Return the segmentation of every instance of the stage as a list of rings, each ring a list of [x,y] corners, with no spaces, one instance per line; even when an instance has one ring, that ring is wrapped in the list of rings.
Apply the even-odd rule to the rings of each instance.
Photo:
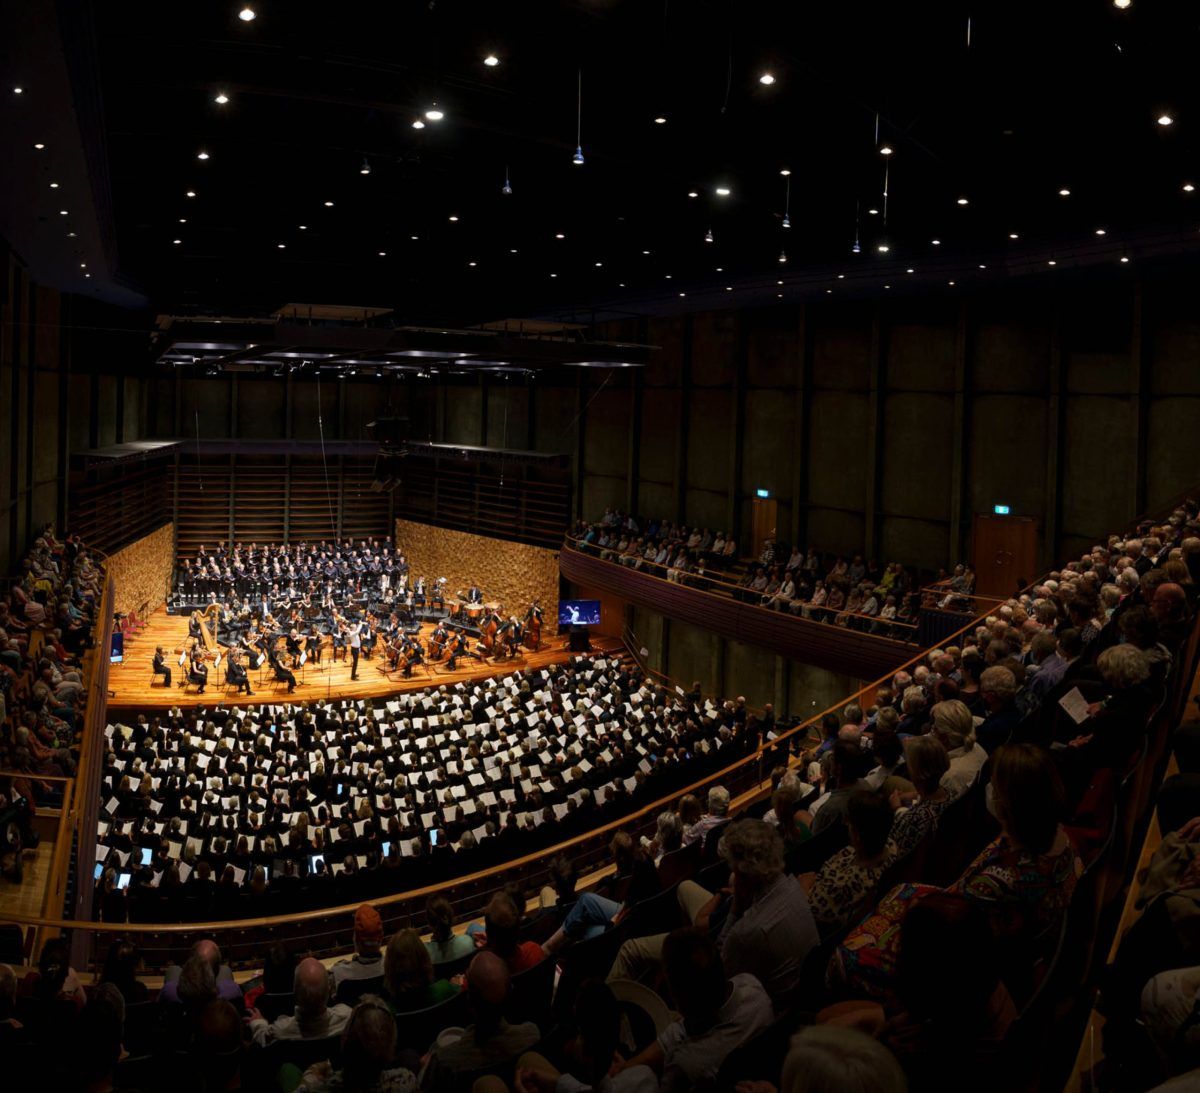
[[[360,658],[357,682],[350,679],[351,658],[332,660],[332,649],[325,649],[320,666],[311,661],[294,671],[299,685],[289,698],[286,684],[276,682],[269,668],[250,671],[250,684],[255,694],[248,696],[224,685],[225,661],[215,671],[210,668],[209,683],[203,696],[193,686],[179,687],[187,672],[177,664],[180,650],[188,644],[188,615],[168,615],[162,607],[151,616],[148,626],[135,636],[126,636],[123,663],[110,665],[108,709],[178,706],[242,705],[276,701],[311,702],[321,699],[375,698],[467,680],[477,680],[567,661],[571,655],[567,648],[567,635],[549,635],[549,627],[544,628],[541,649],[536,652],[523,647],[517,657],[482,660],[461,657],[456,671],[450,673],[443,662],[416,666],[408,680],[399,672],[383,674],[384,659],[377,653],[372,659]],[[155,648],[161,644],[172,672],[172,685],[169,689],[151,672]],[[619,639],[591,634],[592,652],[609,652],[622,648]],[[424,649],[436,625],[427,622],[421,626],[421,643]]]

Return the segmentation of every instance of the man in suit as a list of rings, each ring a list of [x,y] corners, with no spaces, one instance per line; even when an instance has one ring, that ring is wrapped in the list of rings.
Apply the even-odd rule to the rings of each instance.
[[[355,622],[349,627],[349,643],[352,659],[352,669],[351,680],[357,680],[357,672],[362,643],[361,628],[361,623]]]
[[[482,602],[482,592],[480,588],[475,585],[473,585],[467,589],[466,597],[466,601],[473,604]]]
[[[170,668],[166,665],[164,653],[161,646],[157,646],[153,660],[153,671],[154,675],[162,675],[164,678],[164,685],[169,688],[171,685],[172,677]]]

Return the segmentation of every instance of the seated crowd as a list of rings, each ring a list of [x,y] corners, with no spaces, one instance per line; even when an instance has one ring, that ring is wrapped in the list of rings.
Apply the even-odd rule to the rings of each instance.
[[[1071,914],[1073,897],[1109,826],[1113,787],[1140,756],[1152,715],[1191,632],[1200,556],[1197,511],[1191,504],[1140,540],[1111,538],[982,622],[962,646],[931,650],[920,664],[825,721],[816,740],[795,732],[777,741],[771,797],[738,811],[722,786],[711,785],[702,802],[687,794],[657,818],[652,838],[619,831],[611,842],[612,866],[595,889],[580,894],[571,862],[555,858],[544,891],[495,890],[480,922],[458,934],[444,899],[429,900],[423,938],[405,914],[388,937],[378,908],[367,901],[353,916],[354,953],[329,968],[309,954],[271,944],[254,978],[238,984],[213,942],[200,941],[151,1002],[143,1001],[136,947],[118,940],[97,985],[85,989],[57,940],[43,947],[38,971],[19,984],[0,968],[0,1022],[11,1051],[71,1071],[86,1088],[233,1088],[488,1091],[738,1089],[740,1093],[927,1090],[959,1079],[986,1091],[1023,1088],[1022,1009],[1036,994],[1036,968],[1052,956]],[[644,682],[609,680],[607,668],[576,664],[559,694],[616,684],[613,704],[637,722]],[[655,727],[698,716],[695,697],[657,695],[666,705]],[[740,730],[736,707],[703,707],[718,736]],[[57,1060],[46,1048],[65,1039],[84,1048]],[[432,764],[448,780],[467,752]],[[531,701],[554,680],[529,678]],[[757,733],[746,718],[739,747]],[[534,742],[524,765],[541,758]]]
[[[771,539],[765,543],[758,559],[748,562],[737,583],[731,583],[729,569],[739,563],[736,540],[720,531],[631,516],[610,509],[595,523],[580,522],[572,533],[583,549],[596,551],[601,558],[703,590],[725,592],[744,602],[806,618],[910,640],[920,601],[912,574],[899,562],[864,561],[863,556],[822,556],[811,546],[806,550]],[[968,566],[959,565],[948,581],[965,595],[974,588],[974,575]]]
[[[409,889],[506,861],[609,822],[743,755],[774,729],[773,714],[749,715],[743,698],[717,706],[698,692],[669,692],[623,662],[598,658],[492,680],[405,693],[377,706],[365,701],[182,710],[138,716],[109,726],[101,789],[97,855],[98,911],[108,921],[210,920],[342,902]]]
[[[87,697],[83,658],[92,638],[96,612],[103,593],[103,573],[76,536],[59,540],[51,527],[44,528],[22,562],[19,576],[0,597],[0,769],[13,773],[0,778],[0,815],[16,808],[24,825],[39,805],[56,805],[62,796],[60,786],[46,778],[74,775],[78,753],[77,738]],[[0,848],[0,874],[19,881],[22,869],[20,852],[8,847]]]

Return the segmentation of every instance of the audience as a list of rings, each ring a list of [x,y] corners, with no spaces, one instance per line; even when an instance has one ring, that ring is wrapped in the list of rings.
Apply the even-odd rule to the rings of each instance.
[[[263,1046],[282,1040],[318,1040],[340,1035],[345,1028],[351,1015],[351,1008],[343,1004],[329,1005],[332,993],[330,975],[320,961],[310,957],[298,963],[294,977],[293,990],[295,1002],[294,1014],[284,1014],[269,1022],[257,1011],[251,1011],[249,1018],[249,1031],[254,1043]]]
[[[382,946],[384,932],[382,920],[374,907],[369,904],[362,904],[356,911],[354,919],[354,954],[351,958],[340,961],[332,967],[331,972],[335,991],[342,982],[350,980],[376,979],[384,975],[384,964]]]
[[[384,960],[384,1000],[397,1015],[428,1008],[452,997],[458,993],[458,988],[442,977],[435,980],[432,959],[418,933],[412,929],[396,931],[388,943]]]
[[[519,1057],[540,1041],[540,1031],[534,1023],[510,1024],[503,1015],[510,991],[510,972],[504,960],[493,952],[484,951],[476,955],[467,969],[465,984],[474,1020],[458,1036],[449,1031],[442,1034],[432,1047],[420,1083],[421,1089],[433,1093],[463,1093],[471,1088],[475,1077],[484,1072],[492,1073],[504,1080],[512,1078]]]

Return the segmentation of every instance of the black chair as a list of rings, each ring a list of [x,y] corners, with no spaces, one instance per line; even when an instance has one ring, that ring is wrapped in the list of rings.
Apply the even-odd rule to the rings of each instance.
[[[0,962],[19,966],[25,962],[26,954],[22,927],[14,923],[0,924]]]
[[[425,1053],[443,1029],[455,1026],[466,1026],[471,1018],[467,991],[462,991],[451,998],[434,1006],[421,1010],[396,1015],[397,1039],[397,1050],[411,1050],[421,1054]]]
[[[265,992],[260,995],[256,1007],[267,1021],[272,1022],[281,1016],[293,1014],[295,1003],[294,995],[291,991],[273,993]]]
[[[378,994],[383,990],[384,978],[381,974],[373,977],[357,979],[344,979],[339,982],[335,994],[335,1002],[353,1007],[361,997],[367,994]]]
[[[513,1024],[528,1021],[536,1023],[544,1035],[549,1031],[551,1024],[551,1006],[554,990],[556,961],[547,957],[535,965],[518,973],[511,978],[511,990],[508,1008],[508,1018]]]
[[[579,987],[585,980],[593,978],[605,979],[623,942],[631,935],[623,923],[598,935],[578,942],[562,952],[560,959],[562,971],[554,998],[554,1011],[556,1015],[565,1016],[571,1013]]]
[[[797,847],[787,855],[786,867],[788,872],[797,875],[817,871],[838,851],[849,845],[849,827],[844,821],[833,823]]]
[[[159,1045],[161,1028],[160,1021],[161,1006],[156,1000],[134,1003],[127,1003],[125,1007],[125,1018],[122,1044],[131,1056],[147,1055],[152,1054]]]
[[[783,1062],[787,1054],[791,1037],[800,1026],[802,1018],[798,1012],[793,1011],[776,1018],[769,1026],[728,1054],[722,1063],[715,1082],[715,1089],[733,1090],[740,1081],[767,1081],[778,1088],[781,1082]]]

